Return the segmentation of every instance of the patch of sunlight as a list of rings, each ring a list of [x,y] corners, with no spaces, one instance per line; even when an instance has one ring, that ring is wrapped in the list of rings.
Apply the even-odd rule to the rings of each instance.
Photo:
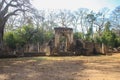
[[[0,74],[0,80],[8,80],[9,78],[9,76],[5,74]]]
[[[33,72],[29,74],[28,73],[27,77],[30,78],[36,77],[40,75],[41,74]]]

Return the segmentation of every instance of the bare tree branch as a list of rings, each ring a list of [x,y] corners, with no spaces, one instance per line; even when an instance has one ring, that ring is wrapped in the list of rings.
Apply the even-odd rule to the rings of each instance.
[[[0,4],[0,12],[4,4],[5,0],[2,0]]]
[[[1,16],[4,16],[8,11],[8,9],[13,0],[11,0],[6,6],[0,13]]]
[[[5,16],[5,19],[7,19],[11,16],[14,15],[18,15],[16,12],[20,11],[25,12],[27,10],[20,9],[16,9],[16,10],[10,13]]]

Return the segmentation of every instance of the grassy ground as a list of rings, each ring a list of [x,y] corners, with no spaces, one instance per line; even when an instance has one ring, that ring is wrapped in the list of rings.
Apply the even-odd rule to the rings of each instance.
[[[120,54],[115,54],[111,56],[80,56],[62,57],[36,57],[22,58],[4,59],[0,59],[0,80],[119,80],[120,78]]]

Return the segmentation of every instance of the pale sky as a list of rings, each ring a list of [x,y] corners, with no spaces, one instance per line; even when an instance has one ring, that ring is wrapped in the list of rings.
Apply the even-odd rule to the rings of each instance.
[[[33,7],[34,5],[37,9],[41,10],[39,9],[64,9],[75,10],[79,8],[86,8],[96,11],[100,10],[101,8],[108,7],[109,9],[113,9],[119,5],[120,5],[120,0],[33,0]]]

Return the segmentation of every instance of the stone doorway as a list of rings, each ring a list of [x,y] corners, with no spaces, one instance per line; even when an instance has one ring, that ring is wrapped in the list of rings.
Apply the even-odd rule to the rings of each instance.
[[[60,39],[59,46],[59,50],[60,52],[64,52],[67,51],[67,37],[64,33],[60,35]]]
[[[73,42],[73,29],[71,28],[57,27],[59,28],[54,28],[55,32],[55,45],[54,43],[55,48],[56,48],[60,51],[58,52],[63,51],[67,52],[70,46]]]

